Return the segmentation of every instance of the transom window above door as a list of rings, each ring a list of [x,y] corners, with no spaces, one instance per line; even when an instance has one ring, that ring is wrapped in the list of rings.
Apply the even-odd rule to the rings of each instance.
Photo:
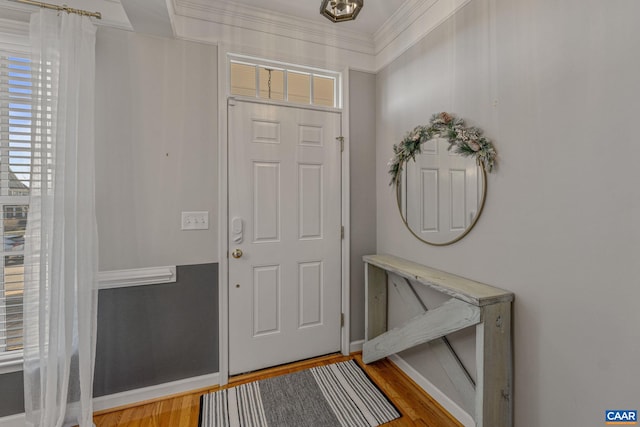
[[[249,60],[245,58],[235,58],[230,60],[229,78],[231,95],[243,96],[308,105],[339,108],[341,106],[339,94],[340,80],[340,74],[324,70],[290,66],[283,64]]]

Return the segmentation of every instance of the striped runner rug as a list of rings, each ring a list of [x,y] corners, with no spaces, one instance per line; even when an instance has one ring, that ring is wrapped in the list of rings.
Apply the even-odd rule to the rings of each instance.
[[[199,427],[356,427],[377,426],[400,417],[399,412],[371,381],[355,361],[351,360],[258,381],[203,395],[201,398]]]

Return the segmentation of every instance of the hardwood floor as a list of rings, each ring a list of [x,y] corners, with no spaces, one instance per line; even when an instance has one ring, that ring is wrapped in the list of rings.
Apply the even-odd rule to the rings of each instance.
[[[406,426],[454,427],[463,426],[457,421],[398,368],[391,362],[385,359],[369,365],[363,365],[360,353],[349,356],[332,355],[268,369],[231,378],[226,388],[252,381],[346,360],[353,358],[362,366],[370,377],[395,405],[402,414],[402,417],[384,425],[393,427]],[[143,403],[139,405],[96,413],[94,420],[97,427],[198,427],[199,399],[201,394],[222,389],[218,386],[212,388],[204,389]]]

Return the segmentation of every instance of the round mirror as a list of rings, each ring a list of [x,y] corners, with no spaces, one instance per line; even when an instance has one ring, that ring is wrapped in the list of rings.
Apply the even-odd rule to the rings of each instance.
[[[441,113],[433,116],[428,126],[419,126],[409,133],[399,145],[394,145],[394,157],[391,162],[392,185],[396,186],[397,203],[403,222],[414,236],[425,243],[437,246],[449,245],[456,242],[468,234],[478,220],[483,209],[486,197],[487,185],[486,173],[491,171],[495,162],[496,152],[491,142],[482,136],[480,129],[464,127],[464,122],[447,113]]]

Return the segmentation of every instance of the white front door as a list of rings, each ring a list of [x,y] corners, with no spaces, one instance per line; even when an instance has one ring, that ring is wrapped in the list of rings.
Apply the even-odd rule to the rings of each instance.
[[[341,324],[341,152],[339,141],[341,118],[340,113],[231,100],[229,110],[229,162],[228,183],[229,213],[229,374],[236,374],[334,352],[340,350]]]

